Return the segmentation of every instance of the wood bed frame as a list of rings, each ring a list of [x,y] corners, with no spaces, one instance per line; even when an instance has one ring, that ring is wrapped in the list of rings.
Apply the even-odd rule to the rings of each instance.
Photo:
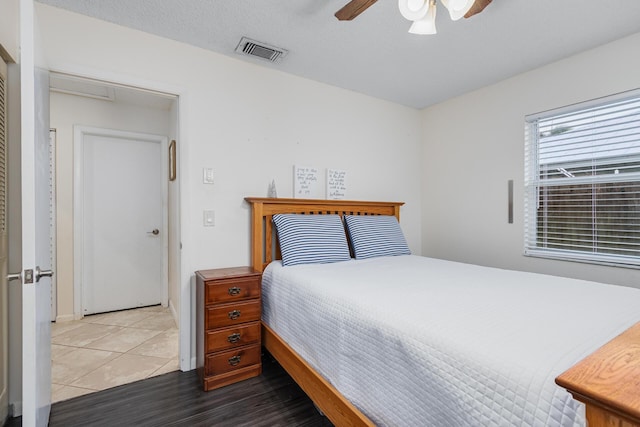
[[[272,218],[274,214],[285,213],[308,214],[369,215],[394,215],[399,221],[401,202],[386,202],[296,199],[260,198],[248,197],[244,199],[252,205],[252,267],[261,272],[270,262],[281,258],[273,229]],[[272,330],[263,323],[262,328],[262,343],[317,406],[335,426],[374,426],[374,424],[318,373]]]
[[[588,426],[593,427],[640,427],[640,393],[638,389],[640,378],[640,322],[557,378],[556,382],[573,394],[576,399],[586,404]],[[261,272],[273,259],[281,259],[272,222],[272,216],[279,213],[359,215],[394,215],[399,220],[400,207],[405,203],[398,202],[339,201],[327,200],[253,198],[244,198],[252,207],[252,267]],[[337,426],[374,426],[374,424],[318,373],[272,330],[262,323],[262,343],[327,417]]]

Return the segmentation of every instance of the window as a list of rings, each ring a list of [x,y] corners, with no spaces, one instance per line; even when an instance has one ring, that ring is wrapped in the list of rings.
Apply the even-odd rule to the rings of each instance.
[[[525,119],[525,254],[551,258],[640,267],[640,90],[547,112],[529,116]]]

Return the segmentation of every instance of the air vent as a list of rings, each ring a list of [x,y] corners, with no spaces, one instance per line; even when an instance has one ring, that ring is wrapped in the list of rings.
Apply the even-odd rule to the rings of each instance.
[[[287,50],[243,37],[236,48],[235,51],[240,54],[255,57],[272,62],[279,62],[288,52]]]

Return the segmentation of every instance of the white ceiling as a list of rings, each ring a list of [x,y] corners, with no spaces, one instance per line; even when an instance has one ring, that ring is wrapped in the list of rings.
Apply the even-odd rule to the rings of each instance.
[[[396,0],[380,0],[354,21],[340,22],[332,15],[349,0],[37,0],[44,3],[194,45],[236,58],[415,108],[422,108],[568,56],[640,31],[640,0],[495,0],[481,14],[466,20],[451,21],[445,8],[439,3],[437,21],[438,35],[420,36],[407,33],[410,23],[401,17]],[[290,53],[280,62],[275,64],[233,53],[242,36],[287,49]]]

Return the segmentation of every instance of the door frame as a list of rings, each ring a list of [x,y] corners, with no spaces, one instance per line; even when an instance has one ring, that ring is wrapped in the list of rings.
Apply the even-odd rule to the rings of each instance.
[[[9,395],[10,391],[9,380],[9,359],[10,355],[9,350],[9,302],[8,281],[7,276],[9,266],[8,259],[8,215],[8,198],[9,188],[8,183],[9,179],[8,166],[9,143],[8,136],[8,74],[7,65],[2,57],[0,57],[0,74],[4,83],[3,91],[5,96],[0,101],[5,114],[2,118],[4,123],[4,134],[0,136],[4,141],[4,161],[1,166],[5,169],[4,184],[4,212],[0,212],[3,216],[4,226],[0,230],[0,240],[4,240],[0,245],[0,260],[4,258],[3,265],[0,265],[0,353],[0,367],[2,380],[0,383],[0,424],[4,424],[9,416]]]
[[[162,203],[162,264],[161,303],[163,307],[168,307],[168,184],[168,140],[166,136],[117,130],[104,128],[76,125],[74,129],[74,153],[73,157],[74,171],[74,188],[73,192],[74,202],[73,206],[74,230],[74,318],[79,319],[84,316],[82,278],[83,280],[83,252],[84,232],[83,227],[84,223],[83,198],[84,181],[83,177],[84,167],[83,163],[84,141],[85,136],[96,136],[113,138],[142,140],[148,142],[159,143],[161,148],[161,173]]]
[[[51,255],[51,265],[54,270],[57,270],[57,215],[56,170],[56,154],[57,132],[55,128],[50,128],[49,133],[49,155],[51,184],[50,193],[50,233]],[[51,277],[51,322],[55,321],[57,317],[57,273]]]
[[[48,278],[38,284],[38,268],[42,267],[50,277],[52,273],[49,254],[49,228],[38,221],[45,210],[48,223],[49,200],[41,204],[43,198],[41,184],[50,179],[48,175],[43,179],[44,159],[48,169],[49,131],[49,73],[43,61],[42,45],[35,24],[34,1],[20,0],[20,99],[20,155],[21,220],[22,322],[22,353],[21,357],[22,391],[22,424],[27,427],[48,425],[51,403],[51,290]],[[46,235],[46,244],[41,240]],[[46,246],[46,258],[43,252]]]

